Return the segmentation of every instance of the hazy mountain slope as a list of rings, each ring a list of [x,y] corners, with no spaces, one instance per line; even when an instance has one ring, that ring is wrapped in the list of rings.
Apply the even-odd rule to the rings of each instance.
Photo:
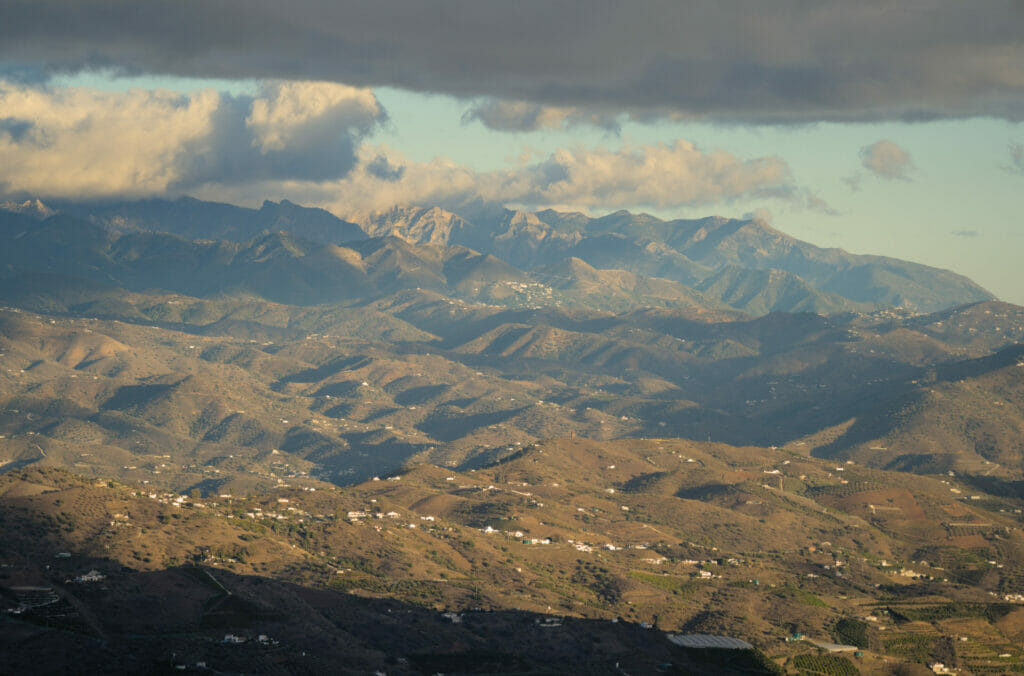
[[[716,298],[733,307],[758,316],[772,312],[812,312],[823,315],[854,311],[871,311],[873,304],[853,302],[842,295],[819,291],[795,274],[776,269],[756,269],[724,264],[712,275],[699,282],[696,286],[703,294]]]
[[[0,211],[0,262],[6,276],[29,273],[48,272],[86,277],[103,282],[111,282],[117,279],[112,273],[115,263],[109,256],[108,249],[117,238],[102,228],[65,215],[59,214],[40,221],[18,214]]]
[[[361,228],[318,209],[309,209],[287,202],[267,202],[258,210],[183,198],[174,201],[154,200],[102,204],[66,203],[53,206],[116,233],[147,231],[167,232],[187,239],[220,240],[242,243],[282,230],[297,241],[325,245],[345,244],[366,238],[367,231],[376,237],[392,236],[416,246],[462,246],[500,259],[524,272],[575,257],[596,268],[622,270],[647,277],[663,278],[700,289],[713,299],[747,311],[802,310],[828,312],[896,306],[927,312],[992,298],[990,294],[962,276],[922,265],[878,256],[853,255],[838,249],[824,249],[795,239],[758,220],[740,220],[711,217],[694,220],[663,221],[650,215],[618,212],[598,218],[547,211],[535,213],[509,210],[468,212],[468,218],[434,207],[400,207],[366,217]],[[319,284],[337,284],[341,280],[311,276],[300,287],[309,291]],[[736,290],[745,276],[747,285],[764,284],[762,295]],[[0,220],[23,216],[13,204]],[[30,208],[30,220],[50,212]],[[771,269],[789,273],[778,278],[763,273]],[[763,272],[755,283],[756,274],[741,269]],[[497,289],[497,301],[506,292]]]
[[[390,211],[369,216],[363,224],[364,229],[375,234],[391,234],[415,242],[443,240],[446,244],[457,244],[494,255],[526,271],[538,266],[557,264],[569,257],[577,257],[598,268],[627,270],[642,275],[663,277],[690,284],[709,274],[710,270],[694,263],[681,254],[648,238],[632,238],[619,233],[598,233],[590,235],[553,226],[534,213],[506,210],[496,214],[477,215],[474,221],[436,208],[397,207]],[[418,234],[420,230],[442,233],[429,240]],[[443,227],[433,227],[434,222],[444,223]]]
[[[247,293],[281,301],[300,304],[314,304],[381,293],[411,285],[445,288],[440,252],[430,249],[415,250],[399,240],[360,240],[358,250],[302,240],[283,232],[267,234],[243,243],[203,240],[192,241],[168,234],[152,232],[130,232],[120,235],[62,214],[39,222],[24,223],[21,216],[10,221],[0,234],[4,245],[0,258],[9,275],[38,272],[77,275],[134,289],[161,288],[201,296],[229,293]]]
[[[519,284],[530,284],[533,280],[530,276],[489,254],[482,254],[463,247],[448,247],[445,253],[443,272],[448,284],[466,296],[495,297],[494,288]]]
[[[136,231],[141,230],[171,233],[187,239],[214,239],[243,242],[268,232],[286,231],[297,237],[321,243],[339,244],[365,238],[366,234],[358,225],[339,219],[323,209],[303,207],[285,200],[278,203],[265,201],[260,209],[252,209],[221,203],[201,201],[186,196],[175,200],[155,199],[105,203],[54,203],[54,207],[114,231]]]
[[[859,302],[871,302],[907,308],[915,311],[928,313],[963,304],[994,299],[993,295],[962,275],[918,264],[881,257],[864,257],[854,265],[830,276],[819,286],[822,290],[840,294]]]
[[[684,287],[642,277],[628,280],[629,292],[596,293],[593,286],[562,284],[560,291],[492,255],[480,253],[459,245],[413,244],[394,236],[358,240],[343,246],[313,242],[283,231],[263,234],[245,242],[189,240],[168,233],[144,231],[115,232],[63,214],[40,221],[17,213],[0,212],[0,259],[7,276],[41,273],[71,275],[134,289],[165,289],[195,296],[248,294],[279,302],[306,305],[354,299],[370,299],[403,290],[427,289],[504,305],[535,307],[562,304],[625,310],[648,304],[648,293],[658,305],[684,306],[697,314],[725,307]]]
[[[1024,470],[1024,346],[1015,345],[988,357],[945,364],[932,371],[913,391],[856,421],[842,436],[817,451],[824,454],[837,453],[879,466],[891,467],[920,472],[939,473],[949,471],[966,474],[985,475],[1007,471],[1014,475]]]
[[[906,307],[918,311],[927,312],[975,301],[992,299],[992,295],[966,278],[948,271],[886,257],[850,254],[840,249],[825,249],[795,239],[758,220],[735,220],[712,218],[696,221],[671,221],[677,227],[664,241],[700,264],[715,266],[737,264],[756,269],[781,269],[799,276],[820,290],[837,294],[854,301]]]
[[[455,214],[436,207],[409,207],[395,206],[389,211],[370,215],[362,222],[362,228],[372,237],[391,235],[414,244],[431,244],[446,245],[451,243],[452,232],[472,227],[463,219]]]
[[[721,302],[693,288],[672,280],[638,275],[624,270],[598,269],[579,258],[570,257],[550,265],[535,267],[531,272],[532,277],[556,289],[572,291],[572,298],[581,304],[610,311],[621,311],[644,305],[659,307],[691,308],[698,313],[728,313],[731,304]]]
[[[795,239],[758,220],[740,220],[712,217],[694,220],[663,221],[650,215],[622,211],[596,218],[547,210],[535,214],[518,211],[473,214],[467,219],[437,210],[405,208],[373,216],[368,222],[375,233],[391,232],[414,241],[437,241],[460,244],[497,256],[522,269],[554,264],[568,257],[577,257],[597,268],[626,270],[634,273],[671,279],[697,288],[740,309],[759,311],[798,309],[831,312],[870,307],[900,306],[924,312],[992,298],[991,294],[957,273],[884,257],[853,255],[839,249],[824,249]],[[723,282],[720,277],[736,278],[771,269],[786,272],[783,277],[762,276],[757,282],[765,286],[763,299],[754,300],[734,290],[735,282]]]

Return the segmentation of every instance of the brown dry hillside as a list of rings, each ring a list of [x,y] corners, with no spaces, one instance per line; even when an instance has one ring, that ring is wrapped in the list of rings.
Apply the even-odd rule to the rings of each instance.
[[[174,488],[213,487],[237,480],[267,487],[282,474],[350,484],[416,460],[465,467],[499,458],[541,438],[573,435],[596,439],[675,436],[763,446],[802,442],[815,454],[928,473],[955,471],[1006,479],[1022,477],[1018,353],[1006,343],[1024,339],[1024,319],[1006,304],[986,304],[926,318],[896,313],[837,318],[776,314],[752,320],[715,321],[659,308],[616,315],[570,308],[516,309],[460,300],[424,291],[406,291],[373,303],[300,307],[235,297],[212,300],[172,294],[124,294],[94,285],[75,289],[67,278],[45,278],[45,283],[0,285],[10,302],[30,306],[0,311],[0,404],[0,461],[17,464],[38,461],[107,476],[142,478]]]
[[[870,659],[925,661],[941,653],[951,632],[969,636],[969,645],[954,650],[967,671],[1020,664],[1019,633],[1012,618],[1024,560],[1020,498],[989,493],[960,478],[920,479],[908,486],[903,474],[807,457],[794,448],[770,449],[666,439],[601,441],[552,440],[526,447],[497,464],[464,472],[426,464],[347,488],[286,483],[268,492],[184,496],[134,483],[82,480],[57,470],[18,470],[0,477],[0,508],[11,575],[39,575],[44,563],[65,577],[98,567],[113,580],[135,580],[128,571],[158,571],[192,561],[219,571],[291,582],[365,598],[391,598],[418,608],[515,610],[571,617],[656,623],[658,628],[739,636],[785,664],[810,648],[783,640],[795,630],[819,640],[863,641]],[[252,630],[270,619],[251,609],[219,621],[224,630]],[[134,613],[138,599],[127,593],[121,600],[122,613]],[[854,626],[861,638],[835,638]],[[53,558],[59,550],[73,553],[67,561]],[[124,631],[101,620],[102,631]],[[103,594],[90,603],[111,603]]]

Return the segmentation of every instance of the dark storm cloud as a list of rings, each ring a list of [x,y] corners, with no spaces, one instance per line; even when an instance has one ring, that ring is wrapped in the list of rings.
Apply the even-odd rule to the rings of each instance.
[[[76,71],[87,67],[193,76],[332,80],[354,85],[388,85],[468,97],[488,97],[553,106],[591,108],[606,116],[622,109],[663,111],[737,122],[797,123],[824,120],[926,119],[985,115],[1020,120],[1024,111],[1024,3],[1008,0],[973,3],[957,0],[846,2],[825,3],[793,0],[757,4],[738,0],[609,2],[605,0],[523,0],[515,3],[478,0],[273,1],[129,0],[7,0],[0,23],[0,59],[10,68]]]

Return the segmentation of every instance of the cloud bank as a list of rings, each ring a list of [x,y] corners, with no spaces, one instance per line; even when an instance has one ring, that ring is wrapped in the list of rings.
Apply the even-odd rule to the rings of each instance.
[[[531,208],[552,208],[594,210],[643,207],[668,208],[725,203],[756,197],[776,198],[803,204],[806,192],[795,186],[788,164],[775,157],[743,159],[721,151],[705,152],[686,140],[671,143],[612,149],[560,148],[540,161],[526,162],[509,169],[479,172],[441,157],[428,162],[411,163],[390,147],[365,145],[360,151],[360,162],[344,179],[323,182],[263,181],[235,187],[210,184],[196,196],[246,203],[286,197],[329,209],[342,216],[356,217],[399,204],[437,205],[454,210],[470,205],[492,204]]]
[[[561,148],[536,161],[525,154],[517,164],[502,170],[478,171],[443,158],[413,164],[389,147],[369,145],[365,139],[387,116],[372,91],[327,82],[265,82],[255,96],[233,96],[212,90],[183,94],[159,90],[102,91],[84,88],[50,88],[0,82],[0,195],[15,198],[126,198],[182,194],[246,203],[285,198],[328,207],[340,214],[356,214],[408,203],[453,207],[476,203],[585,209],[662,208],[718,204],[753,198],[780,198],[820,210],[828,206],[795,184],[788,164],[776,157],[742,158],[728,152],[702,149],[685,140],[641,146]]]
[[[166,91],[132,90],[125,92],[107,92],[81,88],[50,89],[0,82],[0,194],[80,198],[142,196],[188,191],[214,180],[225,185],[264,180],[328,180],[343,177],[357,164],[356,145],[387,116],[371,91],[331,83],[313,82],[268,82],[255,97],[234,97],[210,90],[185,95]]]
[[[517,2],[379,0],[369,3],[353,0],[225,0],[216,3],[173,0],[6,0],[0,30],[0,59],[10,77],[29,78],[93,68],[199,77],[334,81],[363,86],[390,86],[469,98],[489,97],[592,112],[600,118],[626,110],[679,114],[732,122],[797,123],[816,121],[915,120],[983,115],[1024,120],[1024,6],[1018,0],[990,0],[980,3],[945,0],[817,3],[804,0],[777,0],[768,6],[737,0],[641,0],[636,3],[597,3],[586,0],[521,0]],[[551,124],[543,112],[526,115],[522,124]],[[501,111],[475,107],[474,116],[492,120]]]

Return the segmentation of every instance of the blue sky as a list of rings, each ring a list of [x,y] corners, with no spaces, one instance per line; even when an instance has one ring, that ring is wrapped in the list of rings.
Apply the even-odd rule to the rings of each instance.
[[[1024,192],[1024,58],[1022,12],[1011,2],[985,4],[968,13],[953,2],[847,4],[825,7],[779,1],[771,15],[751,16],[742,3],[639,3],[632,11],[578,2],[522,3],[515,12],[503,5],[452,0],[418,3],[388,0],[371,9],[357,3],[299,2],[287,16],[276,4],[259,1],[184,12],[177,4],[158,0],[124,18],[116,31],[102,21],[111,4],[88,0],[71,7],[47,1],[13,4],[0,42],[0,198],[125,198],[184,194],[245,204],[287,198],[353,216],[393,204],[433,202],[452,208],[470,198],[532,208],[576,208],[595,214],[627,207],[667,218],[768,213],[777,229],[815,244],[918,261],[964,273],[1003,299],[1024,305],[1024,227],[1019,216]]]

